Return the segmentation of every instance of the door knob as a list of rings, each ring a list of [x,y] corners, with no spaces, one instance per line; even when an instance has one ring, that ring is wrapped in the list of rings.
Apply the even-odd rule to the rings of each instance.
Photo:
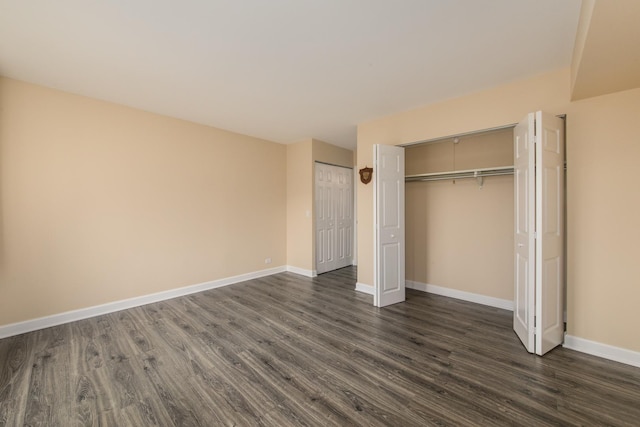
[[[395,238],[395,235],[393,234],[390,235],[391,238]]]
[[[521,243],[517,243],[519,244],[516,246],[521,247],[523,247],[525,245]]]

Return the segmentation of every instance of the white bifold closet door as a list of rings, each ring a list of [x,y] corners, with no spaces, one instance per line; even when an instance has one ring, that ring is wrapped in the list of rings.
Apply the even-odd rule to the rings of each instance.
[[[316,183],[315,192],[316,216],[316,272],[319,274],[352,265],[353,259],[353,235],[354,231],[353,208],[353,169],[315,162]]]
[[[373,183],[374,201],[374,306],[383,307],[405,301],[405,169],[404,148],[395,146],[375,144],[374,149]]]
[[[564,128],[563,120],[543,112],[531,113],[516,126],[514,134],[515,254],[514,329],[527,350],[541,356],[563,342],[564,334]]]

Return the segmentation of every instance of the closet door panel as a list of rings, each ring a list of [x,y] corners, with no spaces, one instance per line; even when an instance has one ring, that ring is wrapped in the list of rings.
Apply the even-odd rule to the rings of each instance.
[[[516,126],[514,137],[515,207],[515,276],[514,329],[528,351],[542,355],[562,343],[564,336],[564,147],[564,122],[560,119],[541,112],[528,114],[528,118]]]
[[[326,165],[316,164],[316,270],[318,274],[335,269],[335,216],[333,198],[332,172]]]
[[[345,190],[343,195],[344,205],[344,216],[342,229],[344,234],[343,247],[345,258],[345,267],[353,264],[353,242],[354,226],[353,203],[353,170],[347,169],[345,172]]]
[[[534,236],[535,224],[535,158],[534,135],[535,126],[534,115],[530,114],[514,129],[514,171],[515,231],[514,239],[515,243],[514,302],[513,322],[514,330],[527,350],[532,353],[535,351],[535,244]]]
[[[536,132],[538,139],[536,154],[536,164],[538,172],[536,178],[536,228],[538,235],[536,250],[536,315],[538,326],[536,337],[536,353],[542,355],[562,343],[564,336],[564,300],[563,296],[564,282],[564,124],[561,119],[542,112],[536,112]]]
[[[337,205],[337,214],[336,218],[337,226],[337,246],[336,250],[337,262],[337,268],[345,267],[352,264],[351,241],[352,226],[353,218],[351,213],[352,209],[351,190],[351,181],[350,177],[352,172],[350,169],[336,167],[337,183],[337,195],[336,199]]]
[[[351,169],[319,163],[315,163],[316,177],[316,270],[318,274],[344,267],[352,264],[353,228],[352,173]]]
[[[374,148],[374,253],[374,305],[381,307],[405,301],[405,186],[404,148],[377,144]]]

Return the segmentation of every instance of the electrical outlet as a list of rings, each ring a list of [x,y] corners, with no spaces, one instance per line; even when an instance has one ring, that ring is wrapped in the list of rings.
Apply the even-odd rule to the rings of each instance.
[[[272,259],[270,258],[265,258],[265,264],[270,264],[272,263]]]

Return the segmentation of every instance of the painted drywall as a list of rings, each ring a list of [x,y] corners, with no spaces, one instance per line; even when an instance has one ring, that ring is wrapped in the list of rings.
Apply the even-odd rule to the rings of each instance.
[[[315,271],[315,184],[314,165],[316,161],[344,167],[353,167],[354,159],[353,151],[318,140],[310,138],[287,146],[287,265],[311,274]]]
[[[567,333],[577,337],[634,351],[640,351],[640,340],[636,327],[640,322],[640,313],[636,307],[640,297],[640,265],[637,261],[635,245],[638,238],[637,220],[640,216],[640,203],[632,171],[637,169],[640,156],[638,140],[640,133],[640,88],[577,102],[570,102],[570,72],[566,69],[521,81],[515,82],[471,95],[361,124],[358,128],[358,168],[372,162],[372,144],[399,144],[495,127],[520,121],[529,112],[541,109],[553,114],[567,114]],[[358,185],[358,282],[373,284],[372,199],[371,186]]]
[[[354,162],[354,156],[353,151],[340,147],[316,139],[312,139],[313,162],[321,162],[333,165],[349,168],[353,168]]]
[[[314,181],[312,155],[312,139],[303,141],[286,146],[287,160],[287,265],[304,270],[310,275],[314,269],[313,242],[313,189]]]
[[[481,187],[475,179],[422,182],[411,182],[406,184],[406,280],[513,301],[514,213],[514,192],[512,176],[486,177]],[[405,165],[407,175],[503,166],[511,166],[513,162],[513,129],[460,137],[456,143],[450,138],[434,143],[410,146],[405,149]]]
[[[640,266],[637,243],[640,239],[638,220],[640,216],[640,193],[635,173],[640,166],[640,88],[572,103],[568,108],[567,127],[567,224],[568,250],[567,326],[569,334],[575,336],[640,352],[640,311],[637,306],[640,301]]]
[[[260,270],[286,264],[286,149],[283,145],[0,77],[0,191],[1,211],[0,280],[0,325],[12,323]],[[272,264],[265,265],[265,258],[271,258]]]
[[[572,62],[572,101],[640,87],[640,49],[637,44],[640,39],[640,2],[636,0],[590,0],[583,1]]]
[[[578,73],[584,52],[588,35],[594,8],[597,0],[583,0],[582,2],[574,46],[571,65],[571,94],[574,94]]]

